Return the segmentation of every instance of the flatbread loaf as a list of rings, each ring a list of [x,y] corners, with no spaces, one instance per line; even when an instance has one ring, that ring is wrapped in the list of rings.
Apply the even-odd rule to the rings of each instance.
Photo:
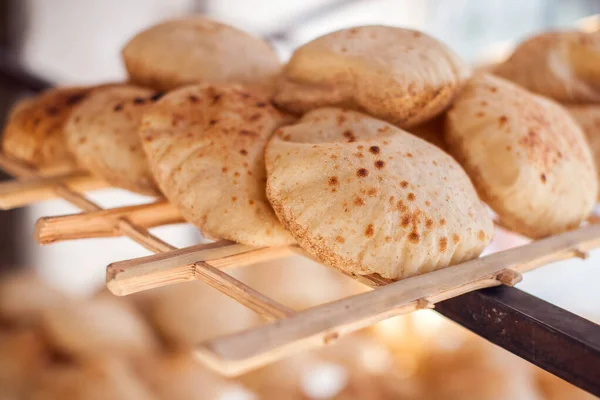
[[[256,86],[271,92],[276,78],[280,71],[281,65],[275,50],[265,41],[235,28],[200,16],[168,21],[154,26],[138,34],[128,42],[122,52],[124,62],[132,82],[160,90],[170,90],[187,84],[205,82],[216,83],[233,82]]]
[[[596,201],[597,187],[596,169],[589,146],[580,127],[564,108],[549,99],[536,95],[505,80],[485,74],[479,74],[471,79],[448,113],[445,134],[448,147],[470,176],[481,197],[498,215],[504,226],[531,238],[540,238],[575,228],[589,215]]]
[[[492,238],[492,220],[464,171],[452,157],[429,143],[390,124],[358,112],[332,108],[310,111],[296,124],[281,128],[268,144],[266,155],[266,163],[268,174],[267,195],[277,215],[302,247],[322,262],[353,274],[378,274],[386,278],[399,279],[434,270],[477,257]]]
[[[439,41],[418,31],[386,26],[364,26],[337,31],[320,37],[298,48],[285,68],[274,101],[286,110],[297,113],[303,113],[316,108],[327,106],[338,106],[355,109],[404,127],[414,126],[434,117],[448,106],[470,74],[470,68],[453,52]]]
[[[254,94],[240,86],[200,84],[183,88],[169,93],[149,108],[143,118],[140,134],[155,178],[165,196],[178,208],[185,219],[198,227],[206,237],[217,239],[225,239],[252,246],[275,246],[293,243],[293,238],[280,224],[266,198],[265,185],[264,147],[274,131],[287,120],[286,116],[275,109],[264,96]]]
[[[156,98],[155,92],[149,89],[128,85],[98,88],[80,103],[71,114],[65,127],[66,140],[70,150],[77,160],[79,165],[113,185],[146,195],[158,195],[159,192],[149,168],[148,163],[139,138],[138,131],[143,113]]]

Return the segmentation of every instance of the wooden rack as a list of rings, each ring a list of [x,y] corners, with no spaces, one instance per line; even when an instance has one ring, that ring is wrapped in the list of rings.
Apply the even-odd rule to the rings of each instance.
[[[177,210],[164,200],[142,205],[104,209],[87,199],[79,190],[107,186],[95,179],[78,173],[46,177],[5,155],[0,155],[0,167],[19,180],[0,184],[0,205],[5,208],[52,197],[63,198],[84,211],[80,214],[41,218],[36,225],[35,236],[40,243],[95,237],[126,236],[156,254],[150,256],[113,263],[107,267],[107,287],[116,295],[124,295],[175,283],[199,279],[256,312],[270,322],[249,330],[217,338],[198,344],[195,353],[199,360],[222,374],[236,375],[299,351],[327,344],[343,335],[387,318],[425,308],[433,308],[436,303],[480,289],[501,285],[511,286],[522,280],[522,273],[556,261],[575,257],[586,258],[589,250],[600,246],[600,224],[591,223],[579,229],[447,268],[395,282],[373,275],[352,277],[375,290],[369,291],[301,311],[295,311],[259,292],[222,270],[282,257],[295,253],[305,254],[299,247],[259,248],[223,241],[177,249],[149,232],[150,227],[183,222]]]

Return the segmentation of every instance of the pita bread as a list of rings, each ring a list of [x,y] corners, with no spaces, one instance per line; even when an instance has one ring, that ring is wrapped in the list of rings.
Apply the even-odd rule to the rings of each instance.
[[[65,127],[65,134],[69,148],[76,158],[79,165],[113,185],[143,194],[158,195],[159,193],[151,173],[137,133],[144,110],[153,102],[154,92],[149,89],[124,85],[99,89],[90,94],[72,113]]]
[[[148,156],[153,173],[164,195],[178,208],[185,219],[195,225],[209,238],[226,239],[253,246],[271,246],[293,244],[293,238],[280,224],[266,198],[265,185],[264,148],[268,139],[276,129],[286,121],[286,117],[269,104],[264,97],[253,94],[240,86],[221,86],[202,84],[183,88],[168,94],[151,107],[144,116],[141,131],[143,146]]]
[[[357,112],[331,108],[324,108],[307,113],[297,124],[280,129],[267,146],[266,161],[268,174],[267,195],[277,215],[302,247],[322,262],[354,274],[377,273],[386,278],[399,279],[445,267],[477,256],[491,240],[493,227],[491,219],[462,168],[447,154],[430,144],[390,124]]]
[[[75,167],[75,162],[65,145],[64,134],[64,125],[74,107],[89,94],[91,88],[73,87],[50,89],[36,97],[23,100],[14,106],[4,130],[2,141],[2,148],[5,153],[34,167],[50,172],[63,172],[71,170]]]
[[[297,113],[301,113],[324,106],[338,106],[360,110],[403,127],[414,126],[434,117],[448,106],[470,73],[469,67],[452,51],[435,39],[417,31],[385,26],[363,26],[334,32],[314,40],[296,50],[284,71],[275,99],[276,103],[285,109]]]
[[[586,105],[572,105],[566,107],[572,116],[579,124],[586,136],[595,161],[597,176],[600,176],[600,105],[594,104],[588,104]]]
[[[449,112],[447,118],[446,141],[450,149],[469,174],[481,196],[499,216],[504,225],[515,231],[532,238],[544,237],[577,227],[590,213],[596,200],[597,182],[595,167],[589,147],[581,130],[565,109],[548,99],[533,94],[509,82],[489,75],[481,74],[472,78]]]
[[[169,21],[152,27],[138,34],[128,42],[121,53],[132,82],[162,90],[169,90],[187,84],[205,82],[215,83],[234,82],[257,86],[272,92],[276,76],[280,73],[281,64],[275,51],[266,41],[227,25],[198,16]]]
[[[508,60],[494,68],[494,74],[514,82],[534,92],[565,103],[576,102],[595,102],[600,101],[600,32],[591,33],[577,32],[548,32],[530,38],[519,45]]]

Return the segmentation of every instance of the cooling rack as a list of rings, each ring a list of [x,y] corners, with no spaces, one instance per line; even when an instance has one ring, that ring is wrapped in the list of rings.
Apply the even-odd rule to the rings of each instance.
[[[373,275],[351,277],[373,289],[365,292],[300,311],[294,310],[263,294],[228,274],[225,270],[298,253],[308,256],[297,246],[256,248],[227,241],[176,248],[148,231],[152,227],[184,222],[175,208],[163,199],[147,204],[109,209],[103,209],[85,196],[84,191],[108,186],[103,182],[79,172],[55,176],[43,176],[33,169],[0,153],[0,168],[17,179],[0,184],[0,207],[6,209],[53,197],[61,198],[80,208],[82,212],[78,214],[41,218],[36,224],[35,235],[39,242],[45,244],[65,240],[101,237],[126,236],[156,254],[139,258],[115,262],[107,267],[107,286],[115,295],[125,295],[158,287],[196,279],[201,280],[254,311],[269,322],[255,328],[209,340],[199,344],[193,352],[200,361],[224,375],[236,375],[297,352],[331,343],[343,335],[387,318],[425,308],[434,308],[436,303],[484,288],[501,285],[512,286],[522,280],[522,273],[557,261],[575,257],[586,258],[589,250],[600,247],[600,225],[593,220],[578,229],[443,269],[395,282]]]

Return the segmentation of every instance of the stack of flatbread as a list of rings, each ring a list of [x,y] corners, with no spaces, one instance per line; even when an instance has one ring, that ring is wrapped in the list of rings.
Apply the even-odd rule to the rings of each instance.
[[[529,90],[560,99],[594,101],[595,69],[577,60],[593,58],[595,35],[569,34],[564,40],[552,35],[526,45],[534,50],[515,51],[515,55],[495,72],[528,88],[482,73],[475,73],[445,44],[419,31],[387,26],[362,26],[329,33],[298,48],[283,67],[273,49],[264,41],[226,25],[199,16],[165,22],[137,34],[125,47],[122,54],[130,81],[86,88],[55,89],[17,105],[7,126],[3,144],[4,151],[39,168],[82,168],[113,184],[142,194],[163,195],[208,238],[229,240],[252,246],[299,245],[318,261],[356,275],[377,274],[385,278],[400,279],[439,269],[477,257],[493,237],[492,209],[505,227],[535,239],[575,228],[590,214],[597,194],[596,166],[582,129],[560,105]],[[537,57],[552,51],[554,41],[560,41],[554,58],[566,57],[573,65],[567,82],[565,68],[544,70],[544,74],[531,74],[526,56]]]

